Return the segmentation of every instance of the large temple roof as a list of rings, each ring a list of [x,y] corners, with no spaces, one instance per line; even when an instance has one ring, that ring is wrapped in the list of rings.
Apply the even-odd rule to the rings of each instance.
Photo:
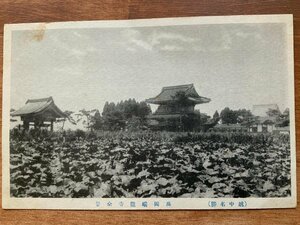
[[[188,85],[183,85],[173,86],[163,87],[161,93],[155,97],[153,98],[146,99],[146,102],[149,103],[156,104],[160,104],[169,103],[175,101],[174,97],[176,96],[176,93],[180,92],[184,92],[190,101],[195,104],[199,104],[206,103],[210,102],[210,99],[205,97],[199,96],[195,89],[193,84],[186,84]]]
[[[32,99],[27,100],[25,105],[19,109],[11,113],[11,116],[21,116],[34,115],[42,113],[49,110],[53,115],[54,117],[59,118],[64,118],[67,116],[55,105],[52,97],[48,97],[50,98]]]

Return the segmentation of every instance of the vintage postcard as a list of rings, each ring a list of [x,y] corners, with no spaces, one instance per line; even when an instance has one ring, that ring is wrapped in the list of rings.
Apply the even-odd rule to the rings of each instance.
[[[250,16],[230,16],[101,21],[19,24],[5,24],[4,51],[2,148],[3,166],[2,194],[3,208],[12,209],[162,210],[169,209],[231,209],[288,208],[296,207],[296,167],[293,44],[293,15],[254,15]]]

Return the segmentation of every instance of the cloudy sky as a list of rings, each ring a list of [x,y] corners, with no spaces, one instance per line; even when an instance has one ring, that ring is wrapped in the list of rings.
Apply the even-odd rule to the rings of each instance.
[[[27,99],[52,96],[56,104],[63,110],[97,109],[102,110],[106,100],[115,102],[132,98],[141,101],[157,95],[163,86],[186,84],[193,83],[200,96],[211,98],[211,103],[196,106],[200,111],[212,115],[215,110],[220,110],[227,106],[234,109],[243,108],[251,109],[253,104],[277,103],[282,110],[288,105],[286,47],[285,24],[231,24],[219,25],[193,25],[158,27],[108,28],[46,30],[42,40],[32,40],[33,31],[14,31],[12,38],[11,107],[16,109],[24,105]]]

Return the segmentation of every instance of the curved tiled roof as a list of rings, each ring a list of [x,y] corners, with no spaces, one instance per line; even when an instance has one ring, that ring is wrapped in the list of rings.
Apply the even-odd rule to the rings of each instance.
[[[184,92],[190,101],[191,101],[197,104],[206,103],[210,102],[210,99],[205,97],[199,96],[195,89],[193,84],[189,84],[185,85],[181,85],[173,86],[163,87],[161,93],[155,97],[153,98],[146,99],[146,102],[155,104],[159,104],[167,102],[174,101],[174,96],[175,98],[176,93],[180,92]]]
[[[27,100],[25,105],[19,109],[11,113],[11,116],[25,116],[27,115],[41,113],[46,110],[49,109],[53,112],[56,118],[62,118],[67,116],[55,105],[52,97],[48,97],[50,98],[32,99]]]

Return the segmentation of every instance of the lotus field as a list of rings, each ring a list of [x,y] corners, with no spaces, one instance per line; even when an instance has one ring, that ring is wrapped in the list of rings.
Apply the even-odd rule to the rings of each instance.
[[[110,197],[168,197],[191,198],[218,197],[283,197],[290,196],[291,185],[290,166],[290,147],[288,135],[255,134],[241,133],[170,133],[144,131],[146,132],[106,132],[90,135],[83,131],[80,135],[67,133],[64,137],[54,133],[32,138],[28,138],[11,134],[10,149],[11,197],[75,198]]]

